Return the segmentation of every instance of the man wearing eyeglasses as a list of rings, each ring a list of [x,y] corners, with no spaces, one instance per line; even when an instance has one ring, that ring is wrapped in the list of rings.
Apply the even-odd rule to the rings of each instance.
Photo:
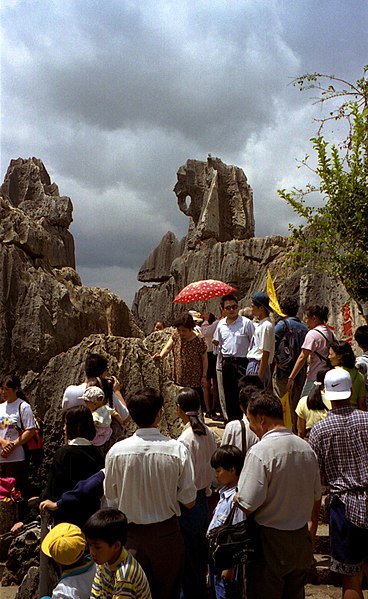
[[[239,403],[239,382],[242,376],[246,375],[246,369],[248,361],[246,357],[254,331],[254,326],[251,320],[238,314],[238,301],[235,295],[229,294],[221,298],[220,306],[225,316],[218,324],[214,337],[213,344],[219,347],[222,360],[222,368],[223,382],[227,415],[229,421],[242,418],[242,414]]]

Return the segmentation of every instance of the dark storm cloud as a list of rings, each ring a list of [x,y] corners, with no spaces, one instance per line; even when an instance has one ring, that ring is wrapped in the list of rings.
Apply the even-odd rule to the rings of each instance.
[[[99,268],[103,284],[107,277],[128,276],[132,288],[132,275],[168,229],[180,236],[186,233],[187,219],[178,210],[172,189],[177,168],[189,158],[204,160],[209,152],[243,168],[254,190],[257,234],[285,233],[293,214],[277,197],[277,188],[304,184],[308,175],[296,169],[296,160],[310,150],[308,140],[314,133],[315,109],[307,97],[288,85],[293,76],[308,71],[333,72],[353,81],[359,76],[367,55],[367,3],[363,0],[346,1],[336,0],[294,2],[290,0],[184,1],[179,2],[151,1],[49,0],[2,0],[2,102],[3,120],[1,169],[4,173],[11,158],[34,156],[41,158],[63,194],[71,196],[74,206],[73,233],[76,239],[77,261],[88,281],[97,285]]]

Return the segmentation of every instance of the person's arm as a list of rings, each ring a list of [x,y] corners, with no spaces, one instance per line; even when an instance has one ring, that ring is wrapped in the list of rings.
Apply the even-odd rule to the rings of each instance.
[[[297,424],[298,436],[304,439],[305,438],[306,430],[306,420],[299,416],[298,416],[297,420]]]
[[[363,411],[367,411],[367,402],[366,395],[362,396],[357,398],[357,408]]]
[[[166,356],[172,349],[173,345],[173,339],[171,336],[170,338],[164,347],[161,351],[161,352],[154,354],[153,359],[156,360],[160,360]]]
[[[57,503],[50,500],[46,499],[39,504],[39,507],[41,514],[45,514],[48,511],[55,511],[59,508],[58,507]]]
[[[258,375],[261,380],[263,380],[266,372],[266,370],[268,363],[270,352],[266,350],[263,350],[262,355],[262,359],[261,357]]]
[[[127,424],[130,420],[131,418],[129,414],[124,420],[119,413],[114,410],[111,414],[111,417],[115,420],[117,421],[121,428],[124,428],[125,424]]]
[[[114,375],[113,378],[113,391],[121,403],[126,407],[126,403],[122,395],[120,387],[120,384],[118,380]]]
[[[305,364],[308,358],[311,353],[311,350],[306,349],[302,349],[300,354],[299,355],[292,371],[288,379],[287,387],[287,391],[289,391],[293,388],[294,380],[298,374]]]
[[[33,437],[35,433],[35,428],[31,428],[33,429],[28,429],[22,432],[18,438],[14,441],[10,441],[2,440],[3,442],[1,443],[2,447],[2,456],[6,458],[18,447],[23,445],[29,441]]]
[[[234,568],[229,568],[231,569],[222,570],[221,573],[221,579],[225,580],[229,582],[232,582],[234,578],[234,574],[235,570]]]
[[[208,361],[207,349],[205,349],[205,350],[202,354],[202,372],[201,385],[202,387],[206,387],[208,383],[207,379]]]
[[[191,509],[195,506],[196,502],[196,500],[192,500],[194,501],[184,504],[183,504],[186,508]]]

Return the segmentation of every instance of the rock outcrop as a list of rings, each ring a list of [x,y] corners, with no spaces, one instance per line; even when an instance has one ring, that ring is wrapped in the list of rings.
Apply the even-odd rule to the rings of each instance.
[[[218,299],[184,305],[172,304],[175,297],[181,289],[191,282],[208,278],[221,280],[236,287],[241,306],[249,305],[252,292],[266,289],[267,271],[270,271],[276,286],[279,299],[290,295],[299,299],[301,310],[311,303],[322,303],[328,306],[330,311],[330,324],[335,327],[337,337],[352,339],[352,329],[364,322],[358,313],[357,307],[341,284],[309,269],[301,269],[295,272],[286,266],[286,256],[291,242],[286,238],[278,236],[254,238],[253,198],[252,191],[242,170],[236,167],[225,165],[220,159],[209,157],[206,162],[189,160],[178,170],[177,177],[178,181],[174,188],[180,209],[190,218],[187,236],[179,242],[171,233],[164,236],[158,247],[150,255],[139,272],[138,280],[154,285],[142,287],[135,295],[132,310],[145,334],[151,331],[156,320],[162,320],[169,325],[185,308],[218,313]],[[192,201],[187,206],[187,197]]]
[[[2,308],[0,316],[0,376],[16,369],[21,376],[30,370],[37,373],[41,372],[51,358],[79,343],[84,337],[94,333],[100,333],[128,337],[141,337],[142,334],[126,304],[117,296],[106,289],[88,288],[82,285],[79,277],[75,270],[74,242],[68,228],[72,220],[72,204],[69,198],[59,196],[57,185],[52,182],[42,162],[33,158],[28,160],[19,159],[11,161],[0,194],[0,300]]]

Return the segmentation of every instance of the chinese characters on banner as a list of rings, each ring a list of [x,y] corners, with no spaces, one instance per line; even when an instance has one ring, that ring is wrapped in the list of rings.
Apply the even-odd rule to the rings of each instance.
[[[353,323],[350,306],[348,304],[344,304],[341,309],[343,320],[342,326],[343,336],[344,340],[351,344],[353,339]]]

